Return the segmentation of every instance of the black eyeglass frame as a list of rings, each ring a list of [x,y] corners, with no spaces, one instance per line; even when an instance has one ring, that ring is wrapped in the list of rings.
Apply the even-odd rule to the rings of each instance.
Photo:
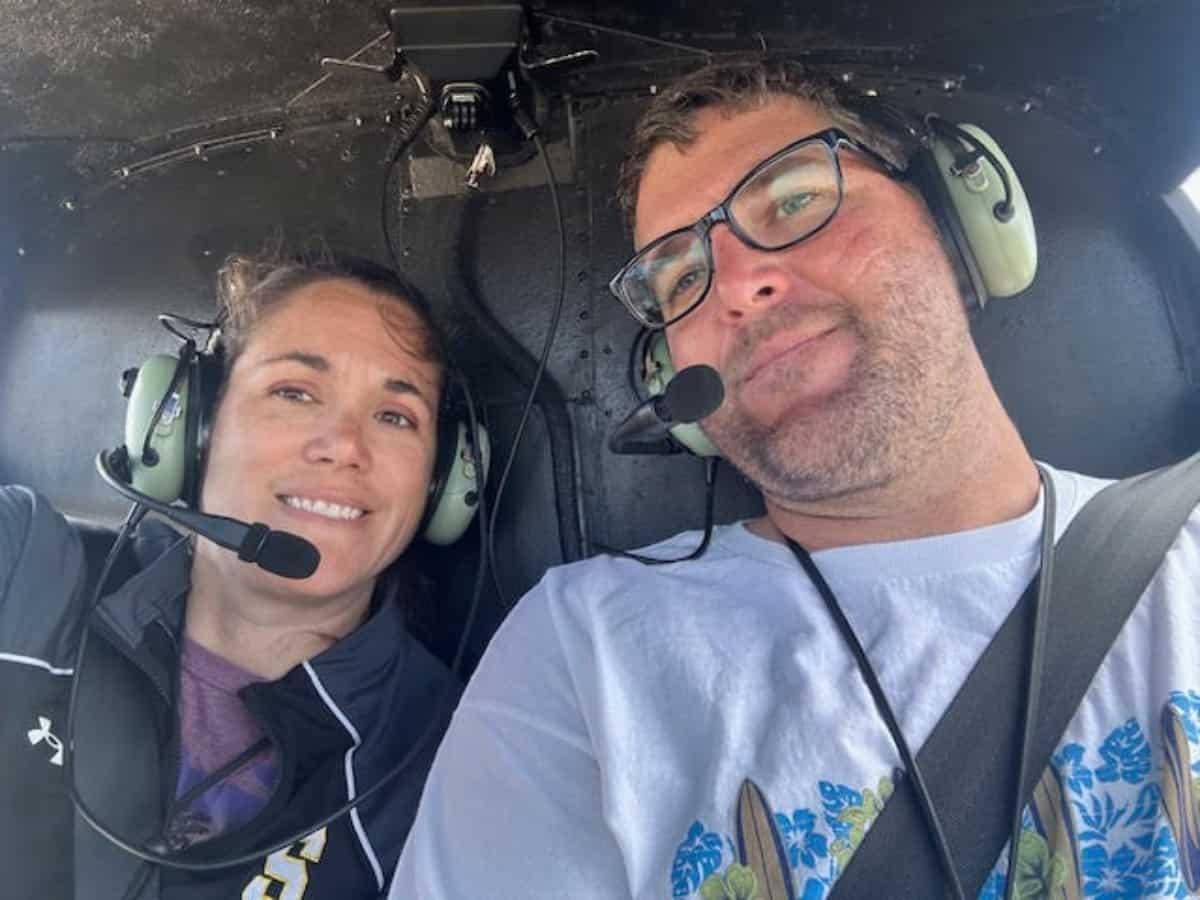
[[[904,172],[877,152],[835,127],[798,139],[755,165],[731,189],[722,202],[690,225],[673,230],[653,240],[632,257],[609,282],[609,290],[639,322],[650,330],[661,330],[689,315],[703,303],[710,291],[715,270],[711,241],[711,230],[717,224],[726,223],[739,240],[753,249],[770,252],[788,249],[820,232],[833,220],[840,208],[844,195],[844,178],[838,152],[843,144],[865,154],[881,166],[890,177],[899,177]],[[827,217],[817,226],[799,237],[778,246],[767,246],[754,241],[740,226],[730,212],[731,203],[745,185],[774,163],[804,146],[816,143],[824,144],[832,159],[836,177],[837,200]],[[638,262],[664,243],[688,232],[697,232],[701,239],[707,265],[706,284],[696,300],[683,312],[668,320],[657,322],[648,321],[635,302],[627,296],[621,286],[623,279]]]

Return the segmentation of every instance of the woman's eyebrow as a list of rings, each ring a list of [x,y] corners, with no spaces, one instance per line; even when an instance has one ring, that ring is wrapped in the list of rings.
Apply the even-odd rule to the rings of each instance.
[[[413,383],[403,379],[387,379],[384,384],[384,389],[392,393],[414,395],[424,401],[426,399],[422,391]]]
[[[295,362],[319,372],[326,373],[330,370],[331,366],[327,358],[319,354],[300,351],[290,351],[263,360],[257,365],[264,366],[281,362]],[[389,378],[384,381],[383,388],[390,393],[409,395],[414,395],[423,401],[428,401],[421,389],[414,383],[402,378]]]
[[[289,351],[289,352],[270,357],[261,361],[258,365],[263,366],[280,362],[289,361],[295,362],[320,372],[327,372],[330,368],[330,363],[326,358],[320,355],[301,351]]]

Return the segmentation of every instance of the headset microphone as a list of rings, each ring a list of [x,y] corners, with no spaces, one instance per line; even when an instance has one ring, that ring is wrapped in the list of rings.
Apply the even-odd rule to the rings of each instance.
[[[666,438],[673,427],[683,424],[692,424],[716,411],[724,400],[724,386],[719,374],[714,368],[702,364],[688,367],[678,372],[670,381],[662,395],[654,397],[640,404],[614,429],[609,441],[609,449],[617,454],[643,452],[643,446]]]
[[[202,513],[164,503],[135,489],[120,477],[114,466],[120,467],[125,448],[118,448],[113,455],[119,457],[114,461],[105,450],[98,453],[96,463],[100,475],[108,485],[131,501],[160,514],[186,529],[236,553],[241,561],[254,563],[267,571],[285,578],[301,579],[312,576],[321,561],[319,551],[312,543],[291,533],[272,530],[262,523],[247,524],[227,517]]]

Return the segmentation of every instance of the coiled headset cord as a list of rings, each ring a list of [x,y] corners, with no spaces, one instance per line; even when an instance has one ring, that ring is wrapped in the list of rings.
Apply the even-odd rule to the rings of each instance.
[[[671,558],[658,558],[610,547],[606,545],[597,543],[597,548],[606,553],[624,558],[632,559],[645,565],[665,565],[699,559],[707,550],[711,541],[714,525],[715,487],[721,457],[705,457],[705,519],[704,528],[700,542],[695,549],[683,556]]]
[[[952,896],[958,900],[967,900],[942,823],[933,804],[926,782],[864,648],[845,615],[834,593],[806,549],[789,538],[787,543],[822,598],[843,639],[853,655],[878,712],[883,719],[913,786],[924,819],[950,885]],[[1015,900],[1017,881],[1016,872],[1024,806],[1023,787],[1027,777],[1043,671],[1048,602],[1053,570],[1056,499],[1053,483],[1048,473],[1038,464],[1038,471],[1044,493],[1038,586],[1035,599],[1032,646],[1027,666],[1026,690],[1019,763],[1010,834],[1006,887],[1006,900]]]

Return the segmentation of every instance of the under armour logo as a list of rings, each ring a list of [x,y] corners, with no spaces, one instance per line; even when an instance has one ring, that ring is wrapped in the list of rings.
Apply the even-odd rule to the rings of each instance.
[[[26,732],[30,744],[35,746],[44,741],[55,753],[50,760],[52,765],[63,766],[64,748],[60,739],[50,731],[52,723],[47,717],[38,716],[38,722],[39,728]]]

